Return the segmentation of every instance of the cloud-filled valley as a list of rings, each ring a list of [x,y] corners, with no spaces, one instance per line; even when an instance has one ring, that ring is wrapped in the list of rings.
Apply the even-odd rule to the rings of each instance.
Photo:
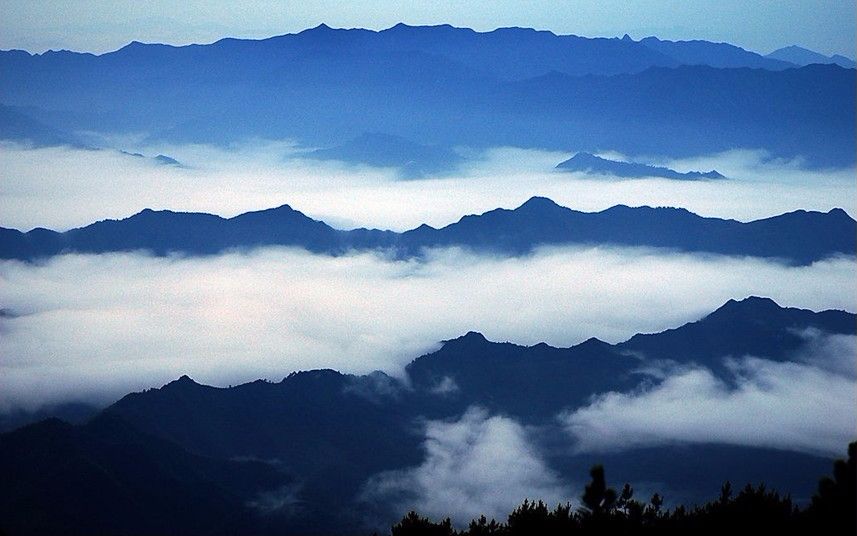
[[[56,147],[35,149],[13,144],[0,144],[0,226],[27,230],[36,227],[64,230],[107,218],[123,218],[147,208],[207,212],[227,216],[286,204],[341,229],[359,227],[404,230],[423,224],[444,226],[467,214],[484,212],[498,207],[515,207],[537,194],[577,210],[598,211],[618,204],[682,207],[699,214],[748,221],[798,209],[826,211],[838,207],[857,215],[857,187],[853,182],[854,169],[814,170],[802,168],[799,161],[770,160],[759,151],[733,151],[705,158],[652,162],[678,170],[717,169],[731,180],[683,182],[664,179],[619,180],[553,171],[554,166],[568,157],[568,153],[502,148],[473,152],[457,171],[441,177],[407,181],[397,180],[395,169],[315,161],[300,157],[306,150],[285,142],[250,142],[225,149],[196,145],[138,147],[129,141],[129,149],[148,155],[164,154],[177,159],[184,167],[171,166],[110,150],[85,150]],[[612,158],[623,158],[615,153],[605,153]]]
[[[659,383],[628,393],[609,392],[595,397],[591,404],[563,414],[559,418],[579,452],[600,452],[674,443],[717,443],[747,446],[761,446],[835,456],[853,436],[857,421],[854,396],[857,391],[857,375],[854,370],[854,357],[857,353],[857,336],[824,336],[816,333],[809,335],[803,355],[793,356],[794,361],[780,362],[746,356],[724,356],[730,373],[728,379],[720,378],[707,368],[689,366],[673,367]]]
[[[483,31],[451,25],[413,26],[413,8],[384,30],[314,25],[296,33],[246,40],[247,28],[210,44],[179,46],[134,41],[112,53],[0,51],[0,535],[181,534],[414,534],[406,525],[450,518],[457,530],[483,515],[501,522],[499,531],[475,525],[455,534],[537,534],[550,516],[570,533],[740,533],[751,525],[775,532],[835,533],[836,512],[854,517],[854,483],[832,462],[846,453],[857,464],[857,251],[854,62],[828,43],[818,52],[787,44],[770,54],[689,34],[674,42],[629,28],[614,37],[563,35],[561,8],[543,29],[519,26],[527,10],[508,3],[503,9],[515,25]],[[751,6],[708,22],[717,32],[763,14]],[[628,482],[637,501],[612,503],[610,491]],[[93,30],[107,19],[85,7],[89,19]],[[620,21],[621,15],[599,3],[600,15]],[[152,11],[142,29],[164,17]],[[274,7],[264,17],[282,20]]]
[[[481,331],[491,339],[533,344],[544,341],[557,346],[570,346],[593,336],[616,343],[640,332],[656,332],[700,318],[729,299],[753,295],[771,296],[782,304],[818,310],[833,308],[857,311],[853,293],[842,291],[853,287],[854,259],[840,258],[795,268],[756,259],[670,253],[634,248],[545,248],[530,256],[510,259],[478,255],[454,249],[433,251],[423,260],[396,260],[370,253],[328,258],[289,248],[271,248],[202,258],[156,257],[138,254],[63,255],[38,265],[5,260],[0,266],[0,298],[5,314],[0,320],[1,406],[34,406],[84,397],[105,402],[128,391],[159,385],[186,373],[207,384],[228,385],[260,378],[279,379],[295,369],[331,368],[360,374],[378,369],[397,375],[410,360],[469,330]]]
[[[489,414],[483,409],[471,406],[459,419],[448,421],[431,421],[424,423],[423,461],[419,466],[377,474],[367,482],[362,493],[362,500],[392,508],[392,512],[419,511],[436,518],[450,516],[457,525],[462,526],[481,515],[499,520],[526,498],[537,497],[552,505],[567,500],[570,487],[548,466],[524,426],[510,418]]]

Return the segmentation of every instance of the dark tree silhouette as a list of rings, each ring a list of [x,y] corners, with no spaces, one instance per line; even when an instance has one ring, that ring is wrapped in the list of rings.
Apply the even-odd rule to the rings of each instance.
[[[821,528],[828,534],[857,534],[857,442],[852,442],[848,448],[848,460],[838,460],[834,463],[833,472],[833,478],[826,476],[820,480],[818,490],[806,512],[807,522]]]
[[[581,507],[575,511],[570,504],[561,504],[551,511],[544,502],[526,500],[509,515],[505,525],[483,516],[471,522],[467,530],[457,533],[448,519],[436,524],[412,511],[392,528],[392,536],[490,536],[629,535],[651,535],[664,536],[692,534],[696,535],[749,534],[852,536],[857,533],[857,442],[848,446],[848,459],[834,462],[833,476],[820,479],[817,495],[803,512],[795,506],[789,496],[783,496],[761,484],[755,486],[749,483],[735,495],[730,481],[724,482],[718,498],[704,505],[691,508],[677,506],[672,511],[663,509],[663,496],[655,492],[647,505],[633,499],[634,489],[626,483],[619,494],[607,485],[604,469],[600,464],[590,470],[592,481],[585,487]]]
[[[391,532],[392,536],[454,536],[456,533],[452,527],[451,520],[448,518],[438,523],[434,523],[427,518],[419,516],[416,512],[411,511],[397,524],[392,527]]]
[[[506,528],[492,519],[488,522],[487,517],[483,515],[477,520],[472,520],[466,533],[471,536],[494,536],[506,534]]]
[[[543,501],[534,502],[526,501],[509,515],[505,532],[500,532],[509,536],[526,536],[534,534],[549,536],[567,534],[577,528],[577,521],[570,504],[559,505],[551,512]]]
[[[617,495],[615,490],[607,487],[605,477],[604,467],[600,465],[595,465],[590,471],[591,480],[590,484],[586,485],[582,499],[583,506],[594,516],[601,516],[611,511],[615,504],[617,499]]]

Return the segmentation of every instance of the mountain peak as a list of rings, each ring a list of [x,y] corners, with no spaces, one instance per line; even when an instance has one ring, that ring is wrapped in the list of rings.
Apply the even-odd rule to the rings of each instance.
[[[467,340],[471,341],[488,342],[484,335],[479,332],[473,331],[469,331],[464,335],[460,337],[459,336],[459,340]]]
[[[838,207],[830,209],[827,213],[829,216],[833,216],[839,218],[844,218],[849,220],[853,220],[849,214],[843,209]]]
[[[788,62],[801,66],[813,64],[835,64],[845,68],[854,68],[855,64],[854,60],[840,55],[827,56],[812,50],[796,45],[791,45],[776,50],[767,55],[766,57]]]
[[[563,171],[582,172],[588,174],[605,175],[623,178],[634,178],[657,177],[678,180],[724,179],[727,178],[715,170],[705,172],[693,171],[682,173],[669,168],[636,162],[606,159],[588,152],[580,151],[570,158],[558,164],[555,168]]]
[[[132,220],[142,218],[150,218],[159,214],[168,213],[172,211],[160,210],[155,210],[147,207],[143,209],[137,213],[127,218],[128,220]]]
[[[599,348],[612,346],[610,344],[595,337],[591,337],[575,346],[578,348]]]
[[[167,389],[186,388],[198,386],[200,385],[187,375],[183,375],[177,379],[170,382],[163,386],[162,389]]]
[[[457,347],[464,346],[473,346],[487,344],[490,342],[480,332],[470,331],[465,334],[454,339],[443,341],[443,347],[453,346]]]
[[[301,212],[292,208],[289,204],[284,204],[276,207],[254,211],[246,212],[230,218],[230,220],[239,221],[245,221],[265,217],[303,217],[309,219]]]
[[[517,208],[516,210],[525,209],[546,209],[563,208],[548,197],[533,196]]]
[[[784,309],[771,298],[755,296],[749,296],[741,300],[730,299],[723,305],[710,314],[707,318],[723,316],[724,315],[755,315],[760,315],[769,314]]]

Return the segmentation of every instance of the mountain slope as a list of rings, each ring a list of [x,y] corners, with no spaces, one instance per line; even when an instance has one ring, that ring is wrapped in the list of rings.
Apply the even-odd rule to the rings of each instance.
[[[84,147],[73,135],[47,125],[12,107],[6,106],[0,103],[0,140],[12,141],[27,144],[38,147],[65,145],[75,147]]]
[[[349,508],[366,479],[375,472],[402,467],[419,462],[419,439],[411,421],[415,414],[411,403],[396,403],[404,387],[385,375],[354,377],[327,369],[293,373],[279,383],[259,381],[227,389],[199,385],[186,376],[159,389],[127,395],[104,412],[131,423],[136,427],[177,443],[191,452],[211,457],[274,460],[280,470],[294,476],[299,484],[297,499],[300,509],[281,522],[297,533],[328,533],[359,524],[359,512]]]
[[[568,438],[555,423],[559,411],[589,404],[591,395],[610,391],[629,392],[645,382],[657,381],[639,368],[668,358],[690,365],[690,356],[709,355],[708,367],[728,355],[752,354],[776,360],[790,359],[792,335],[809,327],[828,333],[857,334],[857,315],[838,311],[813,312],[782,307],[762,297],[729,302],[701,320],[658,334],[638,335],[616,346],[592,339],[570,348],[490,342],[475,332],[445,342],[439,350],[415,359],[407,368],[407,381],[376,373],[357,377],[327,370],[292,373],[280,383],[258,381],[230,388],[202,386],[185,376],[160,388],[127,395],[84,426],[73,427],[53,420],[0,435],[0,464],[5,484],[0,489],[0,520],[17,534],[68,533],[137,534],[156,533],[211,534],[260,532],[314,534],[364,532],[366,504],[359,499],[366,483],[377,473],[420,465],[424,446],[420,423],[428,419],[454,422],[467,408],[476,405],[525,425],[552,468],[567,482],[577,481],[594,462],[606,462],[614,479],[654,483],[676,501],[691,502],[714,494],[719,484],[711,475],[739,482],[762,479],[804,501],[815,488],[817,476],[829,462],[822,457],[760,448],[711,444],[637,448],[618,453],[577,454],[569,450]],[[706,460],[704,475],[699,471],[700,456]]]
[[[598,213],[585,213],[562,207],[548,199],[535,197],[513,210],[497,209],[478,215],[465,216],[457,222],[439,229],[424,225],[402,233],[362,229],[342,231],[310,218],[286,205],[272,209],[247,213],[228,219],[208,214],[145,210],[125,220],[107,220],[62,233],[41,229],[26,232],[0,228],[0,258],[30,260],[68,252],[91,253],[144,250],[160,256],[174,252],[193,255],[213,254],[231,249],[276,245],[301,247],[316,253],[340,254],[353,249],[392,250],[402,256],[418,256],[426,248],[455,246],[510,255],[526,254],[543,245],[607,245],[659,247],[682,251],[755,256],[779,259],[794,264],[806,264],[834,255],[854,255],[857,250],[857,222],[839,208],[826,213],[798,211],[747,223],[714,218],[704,218],[682,209],[616,206]]]
[[[396,168],[400,177],[404,179],[419,179],[446,174],[451,171],[461,162],[462,158],[450,148],[440,146],[419,144],[401,137],[377,133],[367,133],[339,146],[316,150],[302,156],[320,160],[335,160],[355,164],[361,164],[379,167],[389,167]]]
[[[821,54],[795,45],[791,45],[776,50],[765,56],[768,58],[789,62],[793,64],[803,66],[813,64],[836,64],[845,68],[854,69],[857,65],[854,60],[840,55],[826,56]]]
[[[654,334],[639,334],[617,346],[621,349],[635,354],[684,362],[691,360],[706,367],[723,372],[721,359],[725,356],[740,357],[747,355],[778,361],[794,360],[798,351],[806,344],[806,330],[813,330],[835,334],[854,334],[857,327],[854,314],[833,310],[818,312],[793,308],[783,308],[768,298],[750,297],[740,301],[731,300],[699,321],[687,324],[681,327]]]
[[[683,209],[616,206],[597,213],[584,213],[564,208],[545,198],[533,198],[514,210],[498,209],[476,216],[465,216],[456,223],[439,229],[423,226],[402,234],[399,243],[413,253],[419,248],[456,245],[488,250],[525,253],[540,245],[581,244],[605,244],[670,248],[682,251],[702,251],[734,255],[749,255],[780,258],[802,265],[825,255],[822,251],[853,254],[856,249],[854,235],[855,221],[839,209],[825,214],[799,211],[748,223],[712,218],[703,218]]]
[[[656,37],[645,37],[640,43],[685,65],[705,65],[720,68],[739,68],[743,67],[776,70],[781,70],[794,67],[795,63],[783,58],[770,55],[764,56],[727,43],[714,43],[702,40],[680,41],[661,40]]]
[[[122,420],[103,414],[84,426],[74,427],[57,420],[48,420],[0,436],[0,473],[4,476],[0,490],[0,526],[11,534],[186,534],[231,534],[246,527],[253,514],[244,504],[260,493],[288,484],[290,479],[267,464],[210,459],[189,454],[173,443],[139,432]]]

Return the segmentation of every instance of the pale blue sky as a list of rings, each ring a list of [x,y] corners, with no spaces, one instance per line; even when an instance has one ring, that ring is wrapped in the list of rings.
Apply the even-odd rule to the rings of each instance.
[[[329,0],[213,2],[198,0],[74,0],[0,0],[0,49],[20,48],[34,52],[61,48],[99,53],[117,49],[132,40],[178,44],[211,42],[226,36],[256,38],[295,32],[324,22],[334,27],[386,28],[400,21],[412,24],[451,24],[485,31],[504,26],[524,26],[586,36],[620,36],[627,33],[636,39],[652,34],[665,39],[701,39],[730,42],[764,54],[782,46],[796,44],[827,54],[839,53],[854,58],[857,45],[857,9],[853,0],[637,0],[581,0],[413,1],[370,0],[357,3]]]

